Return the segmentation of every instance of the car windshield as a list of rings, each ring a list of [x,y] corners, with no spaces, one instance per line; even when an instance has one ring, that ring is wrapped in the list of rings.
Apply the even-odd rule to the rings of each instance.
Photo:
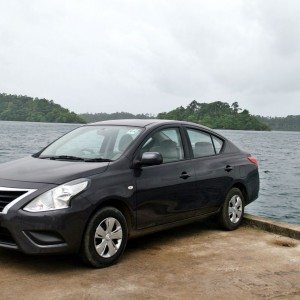
[[[112,126],[92,125],[90,126],[84,126],[74,130],[60,138],[51,144],[40,153],[38,157],[44,159],[54,159],[92,161],[113,161],[119,158],[123,153],[142,131],[142,128],[127,126]]]

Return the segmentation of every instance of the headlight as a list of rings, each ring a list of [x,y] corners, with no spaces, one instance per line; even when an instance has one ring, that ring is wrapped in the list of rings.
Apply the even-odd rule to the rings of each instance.
[[[89,181],[88,179],[79,179],[64,184],[54,188],[40,195],[24,207],[24,211],[34,212],[38,212],[54,210],[67,208],[70,206],[70,202],[71,198],[87,188]]]

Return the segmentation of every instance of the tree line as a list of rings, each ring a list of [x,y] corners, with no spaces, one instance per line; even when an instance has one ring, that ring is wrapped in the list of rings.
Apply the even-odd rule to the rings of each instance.
[[[80,117],[86,121],[88,123],[102,121],[110,120],[129,119],[145,119],[154,118],[156,117],[150,114],[134,114],[126,112],[116,112],[114,113],[88,113],[80,114]]]
[[[181,106],[168,112],[159,113],[157,116],[149,114],[134,114],[126,112],[106,113],[91,113],[79,114],[86,122],[94,122],[117,119],[142,119],[153,118],[177,120],[181,120],[193,122],[217,129],[230,129],[253,130],[279,130],[300,131],[300,115],[281,117],[264,117],[251,115],[247,109],[241,109],[238,102],[234,102],[230,105],[230,103],[218,101],[210,103],[200,103],[194,100],[186,107]]]
[[[86,123],[81,117],[65,108],[55,103],[51,100],[32,98],[27,96],[15,95],[9,95],[4,93],[0,93],[0,120],[22,121],[43,122],[71,123]]]
[[[193,122],[201,124],[211,128],[218,129],[228,129],[251,130],[270,130],[269,126],[259,120],[254,116],[250,114],[248,110],[240,108],[238,102],[234,102],[230,105],[229,103],[225,102],[218,101],[210,103],[200,103],[194,100],[186,107],[181,106],[171,111],[158,114],[158,118],[163,119],[181,120]]]
[[[256,116],[258,120],[268,125],[272,130],[287,131],[300,131],[300,115],[290,115],[286,117],[268,117]]]
[[[159,113],[157,116],[149,114],[134,114],[127,112],[103,113],[86,113],[78,115],[59,105],[50,100],[18,95],[9,95],[4,93],[0,93],[0,120],[22,121],[43,122],[74,123],[86,123],[116,119],[146,119],[153,118],[177,120],[181,120],[193,122],[217,129],[263,130],[291,130],[300,131],[300,115],[284,117],[264,117],[251,115],[247,109],[240,108],[238,102],[234,102],[230,104],[226,102],[217,101],[210,103],[201,103],[195,100],[185,107],[181,106],[174,109],[168,112]]]

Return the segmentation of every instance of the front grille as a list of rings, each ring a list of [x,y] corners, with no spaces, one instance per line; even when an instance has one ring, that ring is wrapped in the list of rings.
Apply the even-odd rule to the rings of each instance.
[[[12,190],[14,189],[8,190],[1,190],[1,187],[0,189],[0,212],[2,212],[5,207],[13,201],[19,197],[23,195],[29,191],[23,190]]]
[[[4,227],[0,227],[0,244],[3,244],[16,245],[16,244],[12,236],[9,231],[5,228]]]

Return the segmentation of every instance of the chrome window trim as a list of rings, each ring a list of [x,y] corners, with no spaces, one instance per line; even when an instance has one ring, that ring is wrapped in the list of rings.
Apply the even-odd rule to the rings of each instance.
[[[22,191],[26,192],[22,195],[18,197],[11,202],[5,206],[2,212],[0,212],[0,214],[7,214],[8,210],[14,205],[21,200],[27,196],[38,190],[34,189],[28,189],[16,188],[0,187],[0,191]]]

